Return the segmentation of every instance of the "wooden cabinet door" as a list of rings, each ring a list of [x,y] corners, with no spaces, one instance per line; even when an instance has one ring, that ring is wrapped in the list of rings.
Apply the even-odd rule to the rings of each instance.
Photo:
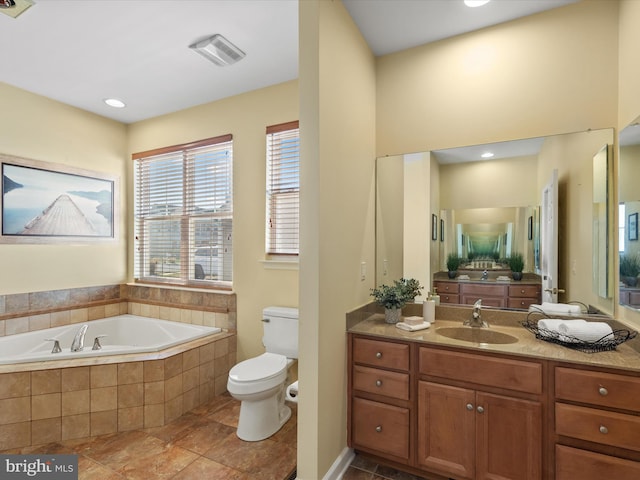
[[[476,467],[478,480],[539,480],[542,476],[542,408],[540,403],[492,394],[476,392]]]
[[[418,388],[418,431],[417,460],[419,465],[431,471],[464,479],[475,479],[474,463],[475,425],[475,393],[471,390],[428,382],[420,381]]]

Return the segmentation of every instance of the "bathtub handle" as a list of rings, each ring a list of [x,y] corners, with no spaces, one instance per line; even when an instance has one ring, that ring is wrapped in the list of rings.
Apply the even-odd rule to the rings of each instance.
[[[45,339],[45,341],[50,341],[54,342],[54,344],[51,353],[56,354],[54,353],[59,353],[62,351],[60,347],[59,340],[51,338],[47,338],[49,339]]]
[[[95,337],[93,345],[92,350],[98,350],[102,349],[102,347],[100,343],[100,338],[103,338],[109,336],[105,334],[103,334]]]

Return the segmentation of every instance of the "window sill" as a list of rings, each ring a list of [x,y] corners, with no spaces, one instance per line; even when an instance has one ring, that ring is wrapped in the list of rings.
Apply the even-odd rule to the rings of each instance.
[[[260,260],[260,263],[262,263],[265,269],[284,270],[299,270],[299,262],[297,258],[294,260],[286,260],[274,258],[275,259],[268,259]]]

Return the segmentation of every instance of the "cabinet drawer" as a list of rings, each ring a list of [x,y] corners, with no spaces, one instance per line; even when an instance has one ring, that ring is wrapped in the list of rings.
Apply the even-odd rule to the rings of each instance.
[[[459,295],[455,294],[440,294],[441,302],[441,303],[452,304],[459,304]]]
[[[438,294],[442,296],[443,293],[459,293],[459,283],[455,282],[437,282],[433,284]]]
[[[560,445],[556,445],[556,480],[600,480],[604,479],[627,480],[637,480],[640,476],[640,462],[636,462],[615,457]]]
[[[540,296],[541,292],[541,286],[537,285],[525,285],[519,286],[509,285],[509,297],[531,297],[536,298]]]
[[[420,373],[455,380],[536,394],[542,394],[542,365],[538,363],[506,359],[421,347],[419,354],[419,365]]]
[[[531,304],[537,304],[540,300],[537,298],[526,298],[520,297],[522,298],[508,298],[508,308],[528,309]]]
[[[584,407],[560,403],[556,403],[555,409],[556,417],[556,434],[623,448],[640,451],[640,417]]]
[[[588,371],[557,367],[555,371],[555,392],[556,398],[608,407],[639,411],[640,407],[638,400],[640,396],[640,378],[623,375]]]
[[[354,389],[404,400],[409,400],[409,375],[405,373],[394,372],[355,365],[353,368],[353,387]]]
[[[403,344],[359,338],[354,338],[353,345],[353,359],[355,363],[363,364],[373,366],[408,371],[409,367],[409,344]]]
[[[353,401],[352,426],[353,430],[352,437],[355,448],[360,446],[405,459],[409,459],[409,409],[397,407],[355,397]]]
[[[478,295],[479,297],[488,296],[505,297],[507,293],[507,285],[502,285],[478,284],[470,283],[463,285],[461,290],[464,295]]]

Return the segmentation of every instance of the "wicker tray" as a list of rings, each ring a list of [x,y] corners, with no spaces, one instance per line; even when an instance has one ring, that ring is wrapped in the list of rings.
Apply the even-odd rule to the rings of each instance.
[[[539,339],[552,343],[558,344],[569,348],[587,353],[591,353],[615,350],[617,346],[636,337],[638,332],[623,329],[619,330],[614,330],[612,335],[608,335],[597,341],[591,342],[581,340],[571,336],[563,335],[560,339],[560,333],[540,328],[538,328],[537,322],[528,319],[521,324]]]

